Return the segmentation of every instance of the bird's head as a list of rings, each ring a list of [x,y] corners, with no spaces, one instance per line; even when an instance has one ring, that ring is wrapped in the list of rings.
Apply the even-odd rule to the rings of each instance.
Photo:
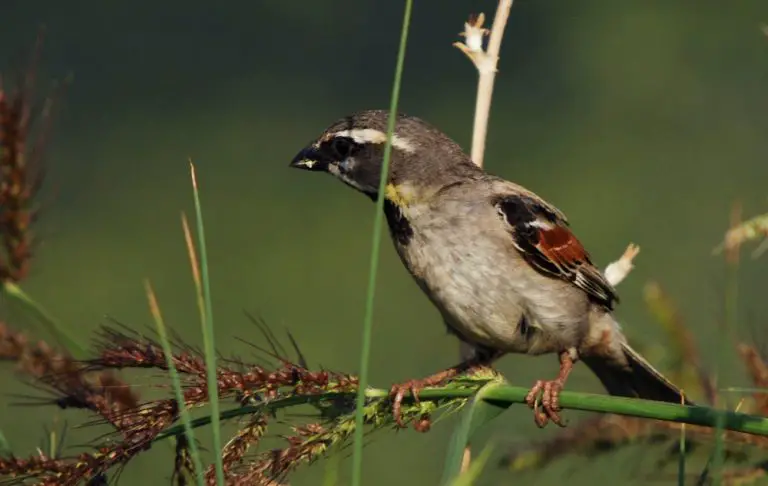
[[[457,144],[443,133],[419,118],[398,114],[392,140],[390,163],[385,188],[385,197],[401,205],[426,197],[445,185],[470,176],[479,170]],[[331,174],[346,184],[376,200],[379,194],[379,182],[384,156],[389,111],[381,110],[359,112],[336,121],[295,156],[290,165],[295,168]]]

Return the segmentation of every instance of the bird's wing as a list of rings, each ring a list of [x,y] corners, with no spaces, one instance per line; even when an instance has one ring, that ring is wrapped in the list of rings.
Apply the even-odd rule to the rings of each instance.
[[[614,289],[599,270],[593,265],[587,252],[568,227],[568,222],[562,213],[533,194],[515,193],[498,195],[493,198],[493,203],[507,225],[515,246],[527,262],[539,272],[549,276],[567,281],[584,290],[594,302],[610,310],[619,299]]]

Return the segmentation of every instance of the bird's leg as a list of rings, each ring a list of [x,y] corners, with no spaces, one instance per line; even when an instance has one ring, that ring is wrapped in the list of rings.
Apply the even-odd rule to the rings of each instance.
[[[553,380],[538,380],[531,389],[526,397],[526,402],[534,411],[534,420],[539,427],[544,427],[549,420],[562,427],[566,426],[559,415],[560,408],[559,403],[559,395],[573,367],[574,361],[570,351],[564,351],[559,354],[560,364],[560,369],[557,378]],[[538,397],[541,392],[541,402],[540,405]]]
[[[501,354],[499,353],[495,353],[488,355],[480,355],[422,379],[416,380],[410,380],[403,383],[392,385],[390,392],[390,396],[393,401],[392,408],[393,414],[396,424],[400,427],[406,427],[402,420],[401,411],[402,402],[406,394],[410,393],[414,400],[418,403],[419,399],[418,394],[425,387],[438,385],[449,379],[464,373],[477,371],[486,367]]]

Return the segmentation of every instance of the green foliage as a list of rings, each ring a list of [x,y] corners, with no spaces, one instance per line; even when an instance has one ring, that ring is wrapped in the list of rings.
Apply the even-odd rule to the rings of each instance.
[[[73,337],[72,333],[56,319],[40,304],[31,297],[18,285],[12,282],[8,281],[2,284],[3,290],[6,294],[24,305],[43,327],[46,331],[50,332],[61,346],[76,357],[86,357],[85,347],[81,343],[81,341]]]
[[[476,482],[489,459],[493,450],[492,445],[488,445],[483,448],[481,452],[471,463],[467,470],[457,477],[454,481],[450,483],[450,486],[472,486]]]
[[[194,165],[190,162],[198,239],[200,247],[199,266],[201,272],[197,272],[198,265],[197,256],[185,222],[185,229],[196,291],[196,296],[202,327],[207,377],[207,388],[211,411],[213,444],[217,486],[224,486],[224,475],[222,453],[221,427],[219,416],[220,410],[218,388],[217,360],[214,335],[214,328],[208,260],[204,227],[200,200]]]
[[[476,431],[505,411],[512,404],[508,402],[494,402],[485,400],[489,393],[505,385],[502,380],[494,380],[481,387],[465,406],[458,425],[454,429],[450,442],[445,462],[441,484],[446,486],[459,484],[459,477],[465,450]]]
[[[12,449],[7,439],[0,429],[0,456],[10,456],[12,453]]]
[[[196,481],[199,486],[203,486],[204,482],[202,463],[195,438],[190,413],[186,405],[179,375],[174,362],[171,344],[168,339],[166,328],[164,323],[156,297],[148,280],[146,283],[146,290],[150,308],[164,352],[169,375],[171,380],[176,401],[182,421],[187,442],[191,457],[195,470]]]
[[[651,248],[655,244],[657,248],[676,248],[676,252],[664,252],[653,262],[660,267],[673,269],[671,278],[674,279],[680,274],[678,268],[692,268],[694,265],[691,255],[696,255],[697,245],[701,241],[700,235],[691,235],[687,228],[711,223],[712,213],[722,206],[722,199],[727,196],[727,189],[722,194],[712,188],[720,187],[725,178],[719,169],[726,158],[733,161],[728,169],[729,175],[744,174],[745,182],[760,185],[761,177],[754,177],[753,171],[734,166],[738,161],[758,160],[760,152],[753,147],[761,148],[762,132],[750,126],[756,117],[740,107],[755,98],[755,90],[763,89],[753,85],[745,86],[744,80],[752,76],[743,74],[747,70],[739,69],[742,63],[730,61],[727,79],[721,80],[722,65],[712,61],[713,67],[705,70],[707,62],[697,58],[695,54],[702,46],[747,53],[750,45],[743,34],[745,22],[732,20],[733,27],[724,27],[731,34],[713,37],[710,34],[713,29],[687,28],[683,19],[690,17],[684,6],[665,7],[667,11],[642,7],[621,7],[633,13],[619,16],[627,20],[617,29],[600,30],[599,35],[594,35],[594,25],[606,25],[606,15],[616,18],[616,10],[608,9],[598,1],[579,6],[580,15],[576,18],[565,14],[568,21],[558,25],[559,21],[549,15],[548,7],[538,7],[539,4],[531,3],[527,14],[535,18],[533,8],[542,8],[550,21],[541,27],[553,29],[558,35],[541,35],[539,51],[545,55],[537,57],[536,65],[527,66],[534,70],[544,67],[544,73],[557,75],[547,79],[557,79],[565,89],[553,90],[551,85],[545,85],[540,96],[535,85],[540,83],[540,72],[514,78],[517,84],[512,91],[513,109],[499,109],[500,119],[498,124],[505,128],[506,133],[532,138],[533,142],[519,156],[511,158],[510,169],[518,170],[522,163],[528,177],[546,179],[546,184],[557,184],[551,174],[588,162],[593,169],[582,173],[585,180],[604,189],[607,201],[627,194],[626,181],[610,179],[625,175],[638,184],[655,184],[660,190],[651,206],[637,205],[639,213],[635,217],[614,218],[617,222],[616,235],[623,231],[619,226],[622,220],[632,231],[644,236]],[[77,213],[76,223],[68,226],[83,235],[81,241],[70,243],[66,236],[60,240],[64,243],[53,241],[61,246],[58,249],[64,254],[67,243],[92,255],[92,259],[112,257],[114,249],[120,257],[105,271],[101,265],[82,265],[78,262],[78,269],[83,272],[82,282],[88,289],[87,299],[79,299],[77,286],[81,279],[69,279],[65,272],[71,271],[63,262],[67,259],[57,257],[57,264],[45,267],[50,270],[46,276],[53,282],[53,288],[64,289],[55,293],[55,297],[71,307],[63,312],[74,312],[76,319],[88,318],[105,310],[101,308],[102,302],[107,308],[120,308],[126,293],[120,290],[122,281],[132,281],[124,270],[141,267],[142,273],[149,264],[156,271],[171,274],[159,251],[154,261],[146,261],[143,252],[147,246],[136,245],[136,240],[123,238],[124,228],[113,221],[120,221],[123,226],[126,214],[141,214],[142,208],[133,205],[128,213],[122,213],[127,194],[144,193],[158,177],[157,173],[143,174],[140,181],[131,179],[131,174],[125,174],[125,158],[137,161],[146,160],[149,167],[169,153],[188,150],[187,141],[175,140],[158,130],[158,127],[173,127],[172,131],[209,133],[209,123],[196,128],[189,120],[194,120],[180,106],[163,106],[160,108],[150,106],[156,103],[140,99],[121,100],[121,103],[137,107],[137,114],[132,125],[130,117],[115,117],[122,125],[118,127],[105,124],[104,127],[88,126],[88,137],[84,148],[68,142],[59,156],[67,162],[76,162],[85,149],[93,150],[105,160],[105,167],[114,167],[114,173],[126,176],[123,195],[118,190],[114,198],[104,197],[104,209],[94,204]],[[280,294],[281,286],[294,289],[297,279],[295,272],[286,272],[285,262],[294,260],[300,252],[305,251],[304,258],[311,259],[323,255],[328,260],[324,263],[331,268],[343,268],[345,272],[355,273],[354,269],[345,269],[341,263],[347,264],[352,257],[347,252],[343,252],[345,258],[328,256],[327,249],[320,243],[307,250],[306,240],[297,238],[293,241],[276,241],[274,245],[280,247],[281,255],[272,251],[271,242],[257,243],[259,251],[253,253],[243,251],[245,245],[230,248],[232,265],[242,269],[242,263],[246,258],[253,267],[258,269],[259,277],[242,285],[226,289],[234,301],[259,293],[260,303],[269,301],[271,291]],[[589,396],[564,393],[562,403],[582,410],[599,409],[605,411],[623,412],[635,416],[663,416],[674,420],[692,420],[692,422],[721,427],[733,426],[736,429],[765,434],[759,418],[731,413],[719,415],[717,410],[704,407],[688,412],[684,408],[662,410],[652,407],[643,409],[643,406],[653,404],[636,403],[628,407],[626,403],[593,401]],[[214,91],[226,94],[207,103],[200,103],[198,97],[180,95],[177,99],[194,100],[195,105],[206,111],[198,119],[224,118],[223,113],[214,113],[212,106],[225,106],[227,119],[214,130],[211,137],[198,137],[199,139],[214,140],[211,144],[214,152],[220,150],[222,145],[245,146],[242,142],[253,137],[253,130],[249,124],[243,123],[244,113],[250,110],[243,109],[243,113],[231,113],[232,100],[242,100],[244,93],[258,93],[257,101],[261,102],[262,93],[268,90],[264,84],[277,83],[269,78],[271,72],[256,64],[255,75],[264,84],[254,85],[248,77],[247,91],[235,93],[224,89]],[[297,219],[293,217],[298,209],[306,210],[307,201],[317,196],[313,193],[303,199],[303,196],[285,197],[286,205],[295,200],[293,208],[287,206],[282,210],[271,205],[268,209],[265,200],[273,201],[296,188],[290,184],[280,187],[274,182],[280,180],[279,164],[264,164],[264,171],[255,175],[256,182],[250,179],[248,189],[257,189],[251,193],[260,195],[247,202],[251,219],[281,218],[286,222],[286,235],[293,232],[303,237],[308,229],[305,223],[288,225]],[[262,106],[265,112],[269,111],[269,131],[264,135],[265,140],[282,138],[284,141],[293,143],[297,132],[291,105],[286,108],[283,100],[296,98],[293,95],[297,87],[304,88],[308,84],[304,78],[297,84],[286,83],[286,96],[273,97],[282,100],[274,106]],[[700,198],[704,206],[679,204],[679,189],[683,175],[687,181],[689,171],[683,162],[679,169],[670,166],[668,159],[656,157],[660,148],[678,160],[696,159],[702,190],[706,191],[706,198]],[[326,43],[325,52],[334,52],[342,45],[347,48],[346,55],[353,60],[358,55],[373,59],[381,58],[377,52],[364,52],[371,47],[367,43],[350,43],[349,38],[359,38],[359,32],[323,27],[321,15],[310,15],[308,18],[319,27],[311,32],[316,40],[336,35],[343,43],[329,49]],[[54,336],[70,350],[81,356],[82,346],[66,335],[66,331],[18,287],[8,287],[8,295],[20,297],[20,302],[31,304],[31,309]],[[327,329],[314,327],[314,321],[305,317],[322,313],[322,306],[328,304],[319,298],[303,300],[306,314],[288,315],[286,318],[295,322],[303,319],[312,324],[306,328],[306,334],[316,333],[311,337],[317,340],[316,349],[322,350],[329,338],[324,335],[333,334],[332,343],[344,346],[343,338],[335,333],[327,333]],[[518,395],[528,390],[499,387],[486,400],[476,403],[462,412],[461,421],[454,435],[457,435],[465,420],[474,415],[471,409],[493,403],[517,403]],[[561,190],[564,205],[581,206],[584,212],[594,198],[582,198],[584,184],[576,184],[568,177]],[[734,103],[727,103],[737,107],[733,112],[711,114],[709,104],[700,101],[711,98],[712,93],[737,93]],[[698,314],[693,316],[692,322],[702,322],[711,309],[698,305],[702,296],[703,278],[685,285]],[[456,388],[447,393],[445,389],[426,390],[422,398],[437,401],[458,399],[465,400],[474,390]],[[418,313],[421,296],[402,298],[398,306],[398,316],[422,317]],[[219,173],[234,180],[253,176],[253,165],[244,164],[227,168]],[[140,231],[160,242],[168,235],[162,231],[168,226],[164,221],[144,224]],[[212,416],[193,422],[195,425],[212,425],[219,417],[226,418],[248,413],[247,407],[216,413],[212,410]],[[162,198],[147,198],[151,212],[161,212],[164,202],[156,199],[173,201],[172,188],[163,186]],[[437,89],[432,97],[425,96],[425,103],[446,107],[444,93],[450,92],[453,96],[457,87]],[[624,63],[614,57],[617,50],[627,56],[627,59],[637,59],[633,50],[638,45],[643,52],[654,52],[654,55],[634,63]],[[457,481],[472,481],[486,459],[487,448],[475,460],[466,476],[461,476]],[[658,126],[659,116],[664,116],[664,121],[676,126],[685,123],[690,133],[680,133],[679,131],[653,130],[648,128]],[[674,226],[660,214],[670,214],[675,222],[685,221],[685,237],[682,231],[657,231],[659,225],[668,224]],[[644,72],[662,73],[662,82],[648,84],[647,77],[628,75],[626,69],[642,69]],[[318,106],[319,102],[314,105],[314,112],[335,109],[339,101],[347,101],[346,91],[337,100],[330,95],[321,101],[328,106]],[[581,106],[572,107],[558,98],[558,91],[566,92],[569,99],[590,100],[590,109],[585,111]],[[720,26],[722,18],[718,13],[701,12],[696,22],[707,22],[710,27]],[[359,397],[385,401],[387,390],[362,388]],[[442,112],[444,123],[451,123],[451,120],[464,120],[456,123],[464,126],[466,120],[460,108],[452,112]],[[269,22],[263,22],[263,37],[277,37],[285,25],[270,25]],[[329,193],[322,195],[327,198],[322,208],[318,205],[317,211],[328,211],[327,208],[339,203],[332,198],[344,201],[343,196]],[[508,157],[509,144],[497,144],[497,163],[505,163],[505,157]],[[454,79],[452,76],[437,75],[432,67],[420,77],[428,79],[431,86],[435,79]],[[336,221],[331,221],[326,231],[334,236],[349,229]],[[286,295],[274,300],[276,309],[287,308],[286,303],[294,303],[295,295]],[[276,402],[263,408],[273,410],[303,403],[303,400]],[[281,147],[281,143],[265,144],[263,158],[276,158],[280,151],[269,152],[273,147]],[[559,52],[566,47],[559,44],[561,41],[573,46],[570,56],[548,56],[548,52]],[[236,319],[218,319],[226,327],[226,334],[238,330]],[[581,130],[598,133],[608,142],[596,145]],[[363,368],[367,374],[370,339],[364,339]],[[337,291],[349,295],[356,290],[356,283],[343,283]],[[704,148],[688,153],[691,137],[704,142]],[[368,297],[372,303],[366,309],[366,322],[372,322],[373,291],[370,284]],[[650,180],[640,181],[644,175],[657,173],[660,166],[669,170],[661,180],[654,174]],[[355,79],[354,82],[364,85],[367,91],[377,91],[373,80]],[[310,81],[322,94],[331,84],[323,85],[323,79],[316,77]],[[242,200],[243,194],[231,190],[223,191],[220,200],[226,204],[233,193]],[[213,336],[213,322],[211,318],[203,318],[204,333]],[[662,114],[657,111],[659,95],[668,96],[671,102],[664,105]],[[374,243],[373,262],[370,280],[374,283],[378,244]],[[692,63],[678,63],[680,53],[694,53]],[[164,144],[136,144],[137,139],[164,139]],[[209,392],[211,375],[208,349],[213,348],[213,341],[206,341],[206,364],[209,370]],[[595,221],[596,228],[618,213],[611,213],[609,207],[603,218]],[[96,85],[111,87],[116,80],[104,79],[91,81]],[[435,12],[432,21],[439,23],[452,13]],[[183,414],[184,422],[176,431],[184,434],[186,429],[191,433],[187,416]],[[382,406],[379,418],[382,424],[389,424],[386,407]],[[344,316],[337,316],[334,324],[339,330],[345,329]],[[101,114],[104,108],[99,103],[94,103],[93,113],[88,113],[92,119],[94,114]],[[684,481],[685,456],[680,457],[680,482]],[[190,37],[190,51],[195,52],[194,38],[202,38],[196,30]],[[622,155],[628,157],[619,169],[610,169]],[[596,253],[600,253],[599,245],[611,245],[610,237],[601,237]],[[233,161],[253,156],[251,153],[241,153],[229,158]],[[649,40],[665,47],[662,49],[648,49],[646,43]],[[102,291],[110,293],[110,301],[102,301],[97,294]],[[108,220],[100,221],[97,216],[100,210],[110,214]],[[314,127],[311,113],[300,123]],[[144,73],[144,69],[121,69],[121,77],[124,72]],[[208,301],[205,308],[210,313],[210,288],[204,293]],[[167,62],[166,53],[158,49],[162,59],[157,68]],[[145,128],[147,119],[157,120],[157,126]],[[252,16],[237,14],[243,19],[248,19],[248,28],[252,28]],[[67,34],[62,35],[62,49],[72,49],[67,47]],[[746,186],[734,180],[733,185],[748,193]],[[381,348],[393,348],[401,343],[382,343]],[[603,160],[607,161],[600,171],[594,161]],[[707,44],[707,39],[699,35],[715,39],[717,46]],[[529,127],[546,126],[546,134]],[[181,82],[173,88],[181,93],[185,89]],[[623,136],[626,133],[642,133],[643,137]],[[536,144],[536,136],[551,143]],[[216,232],[220,241],[227,241],[228,237]],[[706,263],[700,267],[702,275],[707,275]],[[277,73],[274,79],[295,75]],[[356,442],[356,456],[359,457],[358,447],[362,447],[362,441]],[[525,410],[520,411],[521,420],[527,420]],[[313,290],[308,284],[305,293],[311,296]],[[681,431],[680,448],[684,448],[684,436]],[[719,457],[722,448],[715,447],[714,454]],[[297,42],[305,42],[301,35],[294,36]],[[419,87],[418,75],[414,77],[414,87]],[[268,255],[269,261],[253,261]],[[62,273],[65,279],[56,279],[56,272]],[[631,298],[627,314],[633,313]],[[408,326],[402,324],[399,331],[406,332]],[[583,38],[596,45],[584,45]],[[703,111],[696,112],[695,106],[703,106]],[[589,225],[581,233],[589,235]],[[327,57],[318,55],[317,58],[327,62]],[[195,6],[180,5],[173,8],[186,8]],[[97,133],[97,128],[110,136],[102,137],[103,133]],[[517,43],[527,49],[528,42]],[[753,59],[746,54],[738,59]],[[62,285],[59,283],[64,280],[73,285]],[[390,462],[387,454],[380,460]],[[145,93],[136,90],[137,95],[144,97]],[[304,25],[296,30],[307,32]],[[324,288],[328,284],[324,281],[318,284]],[[368,26],[359,18],[355,22]],[[126,83],[136,82],[136,79],[127,79]],[[71,171],[71,174],[82,173],[82,170]],[[697,190],[691,189],[691,200]],[[336,82],[331,76],[326,83]],[[567,59],[566,66],[557,66]],[[433,335],[432,327],[424,326]],[[195,446],[194,439],[189,441],[191,447]],[[676,97],[674,93],[683,93],[684,96]],[[623,116],[625,113],[633,113],[632,117]],[[531,113],[526,114],[526,102]],[[618,50],[614,41],[621,42]],[[579,31],[591,34],[584,37]],[[227,75],[220,82],[228,82]],[[514,100],[514,96],[528,99]],[[662,65],[654,64],[661,58]],[[717,434],[718,445],[722,434]],[[323,234],[312,235],[322,239]],[[218,432],[218,427],[214,425],[214,433]],[[0,434],[0,447],[4,437]],[[659,58],[655,53],[665,53]],[[361,427],[355,433],[362,434]],[[255,235],[259,234],[259,229],[254,230]],[[380,239],[379,236],[374,237],[374,242]],[[69,137],[71,140],[78,140],[77,137]],[[675,211],[666,211],[675,206]],[[367,326],[364,335],[370,332]],[[258,181],[265,181],[261,187]],[[751,122],[746,130],[746,122]],[[727,136],[714,136],[725,133]],[[734,89],[737,86],[746,89]],[[503,165],[498,168],[503,172]]]
[[[352,473],[352,486],[360,486],[362,482],[363,417],[363,410],[365,402],[365,392],[368,381],[368,377],[373,319],[374,301],[382,235],[384,197],[379,197],[376,203],[369,270],[369,276],[366,297],[365,315],[363,321],[359,379],[359,389],[356,402],[357,412],[355,418],[356,430],[355,428]],[[413,0],[406,0],[404,11],[390,104],[390,113],[387,130],[387,140],[385,146],[378,193],[384,195],[392,147],[392,136],[394,131],[404,64]]]

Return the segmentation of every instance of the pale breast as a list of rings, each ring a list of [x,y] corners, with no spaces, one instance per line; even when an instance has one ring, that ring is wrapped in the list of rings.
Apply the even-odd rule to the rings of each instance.
[[[515,248],[499,217],[490,205],[474,205],[459,201],[446,200],[437,205],[409,207],[404,213],[413,232],[406,244],[395,241],[398,252],[420,286],[442,313],[448,325],[469,341],[505,351],[535,354],[559,351],[574,344],[585,329],[587,308],[585,299],[583,316],[573,312],[573,299],[579,300],[581,296],[568,284],[538,274],[525,263]],[[567,301],[551,297],[559,291],[564,292]]]

